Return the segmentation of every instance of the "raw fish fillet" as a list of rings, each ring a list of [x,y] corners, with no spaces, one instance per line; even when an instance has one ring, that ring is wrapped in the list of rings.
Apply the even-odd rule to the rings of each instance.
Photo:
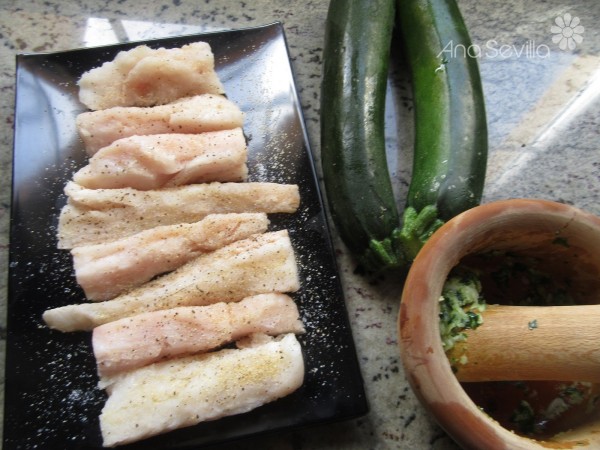
[[[241,349],[228,349],[158,363],[115,376],[108,387],[109,396],[100,416],[100,424],[104,446],[110,447],[135,441],[172,430],[223,417],[243,413],[290,394],[302,385],[304,378],[304,363],[300,345],[294,334],[286,334],[279,338],[257,343]]]
[[[200,221],[190,224],[179,224],[152,228],[128,237],[101,244],[77,247],[71,250],[77,281],[84,291],[88,300],[105,300],[110,299],[153,278],[157,275],[171,271],[204,253],[208,253],[238,240],[244,239],[256,234],[266,232],[269,222],[265,213],[211,214]]]
[[[196,42],[177,48],[167,49],[163,48],[155,49],[142,45],[127,51],[120,51],[114,60],[106,62],[101,66],[84,73],[78,82],[79,88],[79,99],[84,105],[93,110],[104,109],[117,106],[150,106],[168,103],[180,98],[204,93],[223,94],[224,89],[214,68],[214,56],[208,43]]]
[[[173,272],[162,276],[111,300],[100,302],[64,306],[46,311],[42,316],[48,327],[64,331],[90,330],[99,325],[145,312],[162,310],[182,306],[201,306],[221,302],[233,302],[257,294],[277,292],[296,292],[300,286],[294,251],[286,229],[254,236],[244,240],[237,241],[227,246],[196,258]]]
[[[204,94],[196,96],[184,98],[169,104],[151,107],[115,107],[107,109],[82,113],[77,116],[76,121],[77,130],[84,143],[86,151],[90,156],[118,139],[135,135],[144,135],[174,133],[198,133],[243,127],[243,114],[236,104],[220,95]]]
[[[80,246],[107,242],[135,234],[141,231],[159,226],[195,222],[212,213],[239,213],[243,212],[292,213],[298,209],[300,200],[298,186],[273,183],[216,183],[196,184],[157,190],[141,191],[129,188],[117,189],[86,189],[70,181],[65,188],[65,192],[68,196],[68,202],[61,211],[58,227],[58,248],[68,249]]]
[[[87,165],[74,174],[73,180],[80,185],[90,189],[131,187],[136,189],[145,190],[176,186],[193,183],[243,181],[247,178],[247,151],[245,139],[241,127],[231,130],[226,130],[196,134],[161,134],[141,136],[133,136],[117,140],[108,146],[101,149],[91,157]]]
[[[293,300],[287,295],[274,293],[248,297],[237,303],[219,303],[207,306],[183,307],[145,313],[105,324],[94,328],[92,342],[98,368],[98,373],[102,376],[113,375],[119,372],[128,371],[162,360],[174,357],[209,351],[254,333],[262,333],[273,336],[288,333],[303,333],[304,329],[297,307]]]

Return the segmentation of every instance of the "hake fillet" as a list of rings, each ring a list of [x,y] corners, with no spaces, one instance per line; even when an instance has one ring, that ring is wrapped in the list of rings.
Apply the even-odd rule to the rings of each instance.
[[[237,105],[221,95],[204,94],[185,98],[168,104],[150,107],[116,107],[95,111],[84,112],[78,115],[76,119],[77,130],[85,146],[86,151],[90,156],[118,139],[138,135],[145,135],[175,133],[198,133],[238,128],[242,127],[244,117],[242,112]]]
[[[70,181],[65,188],[65,192],[68,196],[68,204],[64,206],[60,214],[58,226],[58,248],[64,249],[107,242],[135,234],[141,231],[159,226],[195,222],[212,213],[239,213],[243,212],[292,213],[299,207],[300,199],[298,186],[273,183],[250,182],[238,183],[204,183],[156,190],[142,191],[129,188],[117,189],[86,189]]]
[[[237,303],[217,303],[212,305],[192,307],[181,307],[160,311],[149,312],[105,324],[94,328],[92,341],[99,374],[105,376],[135,369],[162,360],[178,356],[210,351],[254,333],[262,333],[273,336],[288,333],[303,333],[304,329],[297,307],[293,299],[286,295],[273,293],[248,297]]]
[[[143,44],[127,51],[120,51],[114,59],[83,74],[78,82],[80,101],[90,109],[97,110],[118,106],[150,106],[168,103],[180,98],[204,93],[223,94],[224,88],[215,71],[213,53],[208,43],[196,42],[177,48],[163,48],[153,49]]]
[[[304,363],[300,345],[294,334],[286,334],[281,337],[240,349],[226,349],[216,352],[192,356],[158,363],[116,376],[111,380],[107,390],[109,395],[100,417],[100,424],[104,446],[110,447],[135,441],[176,429],[227,416],[243,413],[290,394],[300,387],[304,379]]]
[[[105,243],[76,247],[71,250],[76,278],[89,300],[107,300],[144,283],[157,275],[171,271],[204,253],[210,252],[236,241],[267,231],[269,221],[265,213],[233,213],[231,214],[211,214],[196,223],[162,226],[149,229],[128,237]]]
[[[168,274],[164,275],[113,299],[101,302],[70,305],[48,310],[42,315],[48,327],[63,331],[90,330],[99,325],[145,312],[163,310],[181,306],[201,306],[221,302],[234,302],[253,295],[276,292],[296,292],[300,287],[299,276],[293,248],[287,230],[282,230],[254,236],[250,238],[238,241],[208,254],[202,255]]]
[[[73,180],[80,185],[91,189],[110,188],[124,188],[129,187],[141,190],[145,190],[176,186],[193,183],[243,181],[247,178],[247,151],[245,139],[241,128],[195,134],[182,134],[178,133],[135,136],[120,139],[101,149],[91,157],[87,165],[74,174]]]

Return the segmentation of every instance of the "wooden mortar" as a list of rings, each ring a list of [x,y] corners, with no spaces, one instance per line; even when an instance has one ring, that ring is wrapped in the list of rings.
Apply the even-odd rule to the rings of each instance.
[[[415,259],[404,285],[398,321],[399,347],[406,375],[416,395],[439,423],[457,443],[466,449],[497,449],[600,448],[600,420],[556,436],[550,441],[539,441],[522,437],[504,428],[482,411],[465,392],[456,376],[442,347],[439,329],[439,301],[444,283],[450,272],[464,257],[491,251],[508,252],[548,261],[570,276],[573,282],[569,292],[577,304],[590,305],[600,296],[600,218],[567,205],[537,199],[517,199],[490,203],[469,210],[446,223],[428,241]],[[468,361],[475,364],[471,375],[486,379],[516,378],[508,373],[517,370],[516,353],[521,353],[523,359],[518,364],[519,376],[553,379],[560,373],[570,380],[599,368],[596,361],[587,361],[579,367],[572,366],[573,360],[598,358],[598,351],[593,347],[598,335],[590,333],[589,338],[579,338],[572,333],[579,329],[595,333],[600,324],[596,318],[597,308],[593,305],[594,315],[585,313],[585,320],[575,308],[570,323],[564,320],[565,312],[552,310],[520,312],[516,310],[490,308],[482,326],[471,333],[466,342]],[[582,354],[572,356],[565,351],[571,341],[575,342],[573,352],[581,345]],[[515,351],[514,339],[520,339],[525,349]],[[459,370],[460,377],[468,376],[467,365]],[[537,319],[537,328],[529,329],[529,323]],[[476,353],[477,338],[483,340],[477,345],[483,353]]]

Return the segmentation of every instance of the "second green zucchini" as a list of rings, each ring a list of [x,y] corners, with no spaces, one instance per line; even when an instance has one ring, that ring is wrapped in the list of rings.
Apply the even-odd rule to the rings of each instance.
[[[481,202],[487,163],[487,126],[484,97],[476,55],[465,23],[455,0],[397,0],[398,22],[413,86],[415,127],[414,159],[412,176],[407,199],[407,206],[413,208],[418,212],[427,207],[435,207],[441,220],[446,221]]]

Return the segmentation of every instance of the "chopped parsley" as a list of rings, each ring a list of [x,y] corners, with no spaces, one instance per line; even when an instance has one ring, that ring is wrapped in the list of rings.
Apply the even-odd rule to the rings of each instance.
[[[533,409],[527,401],[523,400],[519,402],[518,407],[514,410],[510,420],[517,428],[521,433],[527,434],[531,434],[535,429],[535,414]]]
[[[476,273],[463,269],[456,269],[450,275],[445,282],[440,299],[440,330],[443,348],[447,352],[454,347],[455,343],[466,339],[465,329],[475,329],[483,323],[481,314],[485,309],[485,302],[481,294],[481,283]]]
[[[547,273],[537,268],[541,264],[538,259],[530,257],[520,257],[506,253],[503,259],[503,264],[489,274],[500,292],[506,293],[505,301],[509,304],[517,304],[523,306],[542,306],[551,305],[556,306],[573,305],[574,302],[568,291],[570,286],[568,281],[560,282]],[[511,294],[514,290],[515,284],[519,285],[522,291],[516,300]]]

